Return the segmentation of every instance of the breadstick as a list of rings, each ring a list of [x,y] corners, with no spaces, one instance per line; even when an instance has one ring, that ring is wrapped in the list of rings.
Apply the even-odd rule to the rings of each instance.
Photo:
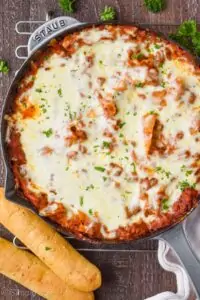
[[[0,222],[15,235],[39,258],[59,277],[67,284],[80,291],[87,292],[97,289],[101,284],[101,274],[98,268],[91,263],[80,254],[62,237],[50,226],[38,216],[25,208],[15,204],[5,199],[3,189],[0,189]]]
[[[32,254],[26,251],[18,249],[11,243],[4,239],[0,237],[0,273],[6,276],[19,283],[43,297],[47,299],[54,300],[94,300],[93,293],[86,293],[78,291],[68,287],[63,281],[48,268],[45,264]]]

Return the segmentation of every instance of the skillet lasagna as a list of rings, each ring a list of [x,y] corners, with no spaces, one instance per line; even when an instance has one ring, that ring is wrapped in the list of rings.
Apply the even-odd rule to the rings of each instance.
[[[200,70],[188,53],[175,44],[166,40],[151,32],[131,26],[109,25],[100,25],[69,34],[59,40],[52,40],[45,50],[41,51],[33,61],[20,83],[10,112],[6,117],[8,122],[7,135],[7,143],[17,189],[21,191],[25,198],[34,205],[42,216],[46,216],[77,236],[101,240],[126,240],[135,239],[172,224],[180,220],[197,204],[200,187]]]

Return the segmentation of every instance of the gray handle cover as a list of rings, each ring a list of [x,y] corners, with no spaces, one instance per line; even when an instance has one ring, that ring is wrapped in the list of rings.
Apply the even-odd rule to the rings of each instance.
[[[173,229],[165,232],[159,236],[159,240],[160,239],[164,240],[169,243],[178,255],[186,270],[192,282],[197,295],[198,299],[200,299],[200,263],[194,254],[191,248],[190,247],[185,235],[184,232],[183,228],[181,224],[179,224]]]
[[[77,25],[82,24],[77,20],[76,19],[69,17],[66,16],[62,17],[58,17],[51,20],[47,22],[40,26],[37,30],[32,33],[29,39],[28,44],[28,55],[29,55],[34,51],[40,47],[43,43],[45,43],[53,38],[58,34],[61,33],[67,29]]]

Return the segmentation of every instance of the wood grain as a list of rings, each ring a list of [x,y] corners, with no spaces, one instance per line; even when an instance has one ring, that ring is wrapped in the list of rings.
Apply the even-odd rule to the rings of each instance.
[[[151,241],[123,246],[101,246],[102,251],[98,251],[99,247],[72,240],[74,246],[83,250],[83,254],[100,267],[103,273],[104,282],[103,286],[96,294],[96,300],[141,300],[162,291],[169,290],[176,291],[175,276],[162,270],[157,261],[157,242]],[[186,19],[195,18],[200,24],[200,4],[199,0],[168,0],[166,10],[158,14],[152,14],[147,11],[143,4],[143,0],[76,0],[76,13],[72,15],[80,21],[89,22],[93,22],[98,21],[100,12],[107,4],[115,7],[117,12],[117,17],[119,21],[133,22],[148,25],[154,29],[166,33],[175,30],[176,26]],[[12,71],[7,75],[0,76],[0,113],[2,110],[3,102],[10,83],[16,71],[20,66],[22,61],[16,59],[14,53],[15,48],[20,44],[25,44],[27,41],[27,36],[20,36],[15,33],[15,24],[20,20],[45,20],[47,11],[53,11],[55,16],[59,16],[64,14],[59,7],[57,0],[0,0],[0,56],[8,61]],[[41,298],[10,280],[0,275],[0,300],[26,300],[39,300]],[[0,185],[3,185],[5,176],[2,158],[0,156]],[[8,239],[12,240],[12,235],[6,231],[3,227],[0,227],[0,235]],[[119,252],[115,250],[130,250],[133,252]],[[87,248],[91,248],[96,251],[86,251]],[[104,252],[107,248],[111,252]]]

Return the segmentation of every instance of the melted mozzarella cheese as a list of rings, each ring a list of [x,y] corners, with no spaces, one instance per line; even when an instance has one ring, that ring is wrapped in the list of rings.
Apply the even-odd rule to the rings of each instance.
[[[166,81],[166,86],[142,85],[128,84],[125,90],[116,92],[116,87],[124,78],[128,77],[137,82],[145,83],[148,76],[148,66],[127,66],[128,51],[136,49],[137,45],[132,42],[124,42],[123,38],[118,35],[115,41],[99,40],[103,37],[109,36],[109,32],[92,29],[80,34],[84,41],[93,44],[81,46],[70,58],[64,58],[55,53],[45,61],[44,66],[38,69],[33,86],[25,93],[21,95],[19,101],[26,95],[30,104],[40,108],[33,118],[22,118],[20,112],[16,112],[15,117],[17,129],[21,134],[21,143],[27,159],[27,164],[21,167],[30,181],[29,188],[36,193],[43,192],[47,194],[49,202],[61,203],[67,208],[67,218],[81,210],[88,215],[92,222],[99,221],[107,227],[109,233],[102,228],[102,234],[107,238],[115,236],[115,230],[121,226],[125,226],[138,222],[141,218],[147,223],[153,220],[155,216],[145,216],[143,209],[146,203],[141,198],[141,179],[152,177],[158,179],[158,184],[145,191],[148,196],[148,202],[149,208],[158,209],[157,195],[160,189],[165,188],[165,192],[169,199],[170,207],[178,199],[181,194],[179,183],[187,179],[192,185],[196,179],[193,171],[186,176],[184,170],[190,170],[193,159],[192,155],[187,159],[182,156],[184,151],[190,150],[191,154],[199,153],[199,144],[189,131],[192,119],[199,118],[199,113],[193,109],[200,105],[200,85],[195,76],[192,72],[182,72],[181,66],[173,61],[166,61],[162,68],[166,71],[160,73],[160,83]],[[146,155],[144,144],[144,130],[142,120],[147,113],[156,113],[158,118],[163,125],[163,136],[177,149],[170,155]],[[72,121],[77,122],[80,115],[85,125],[84,129],[87,134],[87,139],[81,143],[87,149],[87,153],[81,153],[78,142],[70,146],[66,144],[66,137],[70,135],[69,125]],[[174,100],[177,88],[176,80],[179,76],[182,79],[188,90],[192,90],[196,97],[195,103],[191,105],[185,100],[179,108],[179,101]],[[105,99],[110,94],[115,100],[118,113],[112,120],[106,117],[98,97],[99,91]],[[153,92],[165,90],[173,86],[173,90],[166,95],[167,105],[163,107],[156,101]],[[138,214],[127,217],[125,207],[131,210],[138,207],[143,208]],[[118,176],[115,169],[110,167],[111,163],[119,164],[123,169],[122,173]],[[116,131],[112,128],[118,118],[124,125]],[[184,131],[184,137],[179,140],[174,139],[179,131]],[[115,141],[104,135],[106,129],[113,134]],[[90,67],[87,56],[93,56],[93,62]],[[134,161],[132,154],[134,150],[139,161]],[[110,143],[114,143],[112,152],[108,151]],[[104,78],[105,82],[101,86],[98,78]],[[69,158],[71,152],[76,153],[76,157]],[[133,172],[137,172],[137,180],[133,179]],[[46,148],[51,149],[51,153],[45,153]],[[144,167],[148,167],[152,171],[147,172]],[[89,113],[94,110],[94,117]],[[171,72],[173,76],[166,76]]]

